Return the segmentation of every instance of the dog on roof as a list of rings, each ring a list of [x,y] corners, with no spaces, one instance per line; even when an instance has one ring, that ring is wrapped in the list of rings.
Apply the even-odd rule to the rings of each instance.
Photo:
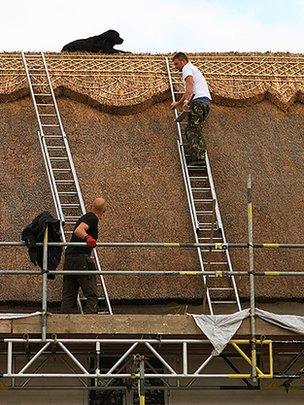
[[[113,30],[108,30],[100,35],[87,38],[83,39],[76,40],[67,44],[62,48],[62,52],[79,52],[102,53],[111,53],[124,52],[114,48],[115,45],[119,45],[123,43],[123,39],[122,39],[117,31]]]

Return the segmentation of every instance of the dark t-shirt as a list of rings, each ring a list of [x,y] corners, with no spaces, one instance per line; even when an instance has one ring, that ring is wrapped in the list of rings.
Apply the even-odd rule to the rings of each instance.
[[[87,234],[91,235],[96,241],[98,238],[98,217],[92,212],[88,212],[78,219],[75,225],[72,236],[70,241],[73,242],[84,242],[84,240],[76,236],[74,232],[77,227],[83,222],[90,226],[89,227],[87,231]],[[92,250],[87,246],[68,246],[66,250],[65,255],[76,254],[83,254],[90,255]]]

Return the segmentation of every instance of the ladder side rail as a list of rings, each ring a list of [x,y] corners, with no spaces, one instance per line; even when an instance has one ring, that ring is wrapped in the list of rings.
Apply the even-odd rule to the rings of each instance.
[[[206,160],[206,165],[212,196],[216,203],[215,208],[217,221],[222,233],[222,235],[223,243],[226,244],[227,242],[225,233],[218,204],[218,200],[216,194],[213,178],[211,170],[211,167],[207,151],[205,152]],[[233,276],[232,274],[231,278],[237,304],[239,311],[242,309],[240,301],[237,287],[234,274]],[[230,255],[228,249],[226,249],[225,252],[227,260],[228,266],[229,271],[232,272],[233,271],[232,266]]]
[[[193,195],[191,189],[191,184],[185,156],[182,135],[180,124],[177,121],[176,124],[178,135],[177,143],[180,160],[182,171],[183,178],[186,191],[187,198],[188,204],[190,211],[191,219],[195,240],[196,244],[199,242],[197,234],[199,227],[194,201]],[[165,57],[167,71],[171,93],[172,100],[176,102],[173,86],[169,62],[167,57]],[[206,296],[210,313],[212,316],[214,313],[209,290],[207,287],[206,292]],[[197,252],[201,271],[204,272],[204,267],[202,253],[200,248],[197,248]],[[207,280],[205,274],[203,277],[204,285],[207,285]],[[175,108],[174,113],[176,119],[179,114]]]
[[[182,174],[184,182],[184,184],[186,188],[186,195],[188,203],[190,213],[191,217],[191,221],[194,233],[196,234],[198,229],[198,223],[196,213],[194,210],[194,203],[193,198],[191,199],[192,194],[189,190],[190,182],[189,176],[187,176],[186,164],[185,159],[185,155],[183,149],[183,145],[181,145],[179,140],[177,138],[177,143],[180,161],[182,170]]]
[[[193,195],[191,191],[191,188],[189,175],[186,162],[183,143],[182,134],[180,124],[176,121],[176,125],[178,133],[179,143],[180,159],[186,191],[191,217],[196,230],[199,230],[199,225],[197,217],[196,212]],[[167,56],[165,59],[166,63],[167,71],[171,93],[171,96],[174,103],[176,101],[173,86],[169,62]],[[178,116],[177,109],[174,109],[175,119]]]
[[[38,130],[38,136],[39,142],[41,149],[44,161],[49,182],[50,185],[52,181],[51,177],[52,173],[51,171],[50,173],[47,162],[47,157],[46,152]],[[63,222],[64,221],[60,220],[60,229],[62,240],[62,242],[66,243],[66,240],[63,228]],[[51,189],[51,191],[54,202],[54,204],[56,200],[55,191],[52,186]],[[55,209],[57,217],[60,218],[60,213],[57,205],[55,203]]]
[[[48,69],[46,60],[43,52],[41,52],[41,55],[43,62],[47,78],[53,102],[61,132],[66,150],[69,163],[70,167],[77,192],[79,200],[82,213],[85,214],[86,212],[85,206],[80,187],[73,160],[72,156],[65,132],[62,123],[61,118],[58,107],[56,98],[53,89]]]
[[[21,52],[23,62],[29,86],[31,96],[34,107],[39,128],[38,134],[39,136],[39,141],[41,148],[43,156],[48,177],[50,185],[56,212],[57,215],[62,222],[64,222],[64,216],[62,210],[58,193],[55,181],[51,168],[51,163],[49,159],[48,154],[46,150],[46,147],[42,125],[38,109],[35,98],[30,76],[24,52]]]
[[[81,208],[82,214],[85,214],[86,212],[85,206],[77,176],[72,156],[70,149],[64,129],[62,123],[61,118],[58,107],[56,98],[54,93],[53,88],[48,70],[47,64],[43,51],[41,54],[49,86],[51,92],[52,98],[58,121],[62,135],[63,140],[66,150],[70,167],[71,169],[73,178],[75,185]],[[109,312],[112,316],[113,312],[112,307],[109,298],[103,274],[99,274],[100,280],[102,285],[105,298]],[[93,253],[97,268],[100,273],[101,267],[100,263],[96,249],[94,249]],[[80,302],[79,293],[78,295],[78,304],[80,307],[82,313],[82,307]]]
[[[104,278],[105,277],[101,274],[99,274],[100,280],[102,284],[104,294],[107,305],[110,315],[113,315],[113,312],[109,297],[106,286]],[[97,268],[97,269],[100,273],[102,269],[101,268],[100,262],[98,257],[96,249],[94,249],[93,252]]]

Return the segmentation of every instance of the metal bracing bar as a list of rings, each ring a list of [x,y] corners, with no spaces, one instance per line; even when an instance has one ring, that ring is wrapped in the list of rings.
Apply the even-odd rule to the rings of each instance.
[[[71,370],[75,373],[76,372],[74,367],[72,367],[72,366],[65,358],[61,358],[61,361]],[[85,380],[81,378],[78,378],[79,382],[85,387],[89,387],[88,386]]]
[[[123,339],[119,338],[107,339],[75,339],[77,338],[71,339],[64,339],[66,338],[59,339],[46,339],[46,342],[55,343],[59,342],[72,344],[77,343],[93,343],[100,342],[101,344],[105,344],[109,343],[114,344],[119,344],[123,343],[127,344],[132,343],[143,343],[160,344],[160,341],[159,339],[144,339],[140,338],[136,339]],[[162,339],[161,344],[182,344],[184,342],[191,344],[207,344],[211,345],[209,339]],[[41,343],[41,339],[37,338],[30,339],[22,338],[4,338],[3,340],[4,342],[23,343],[29,342],[30,343]],[[244,342],[244,340],[241,341]]]
[[[131,362],[131,358],[129,358],[126,362],[125,364],[124,364],[119,368],[117,372],[118,374]],[[103,388],[102,389],[105,387],[107,387],[116,379],[111,379],[109,380],[102,385]],[[155,372],[155,370],[151,370]]]
[[[251,175],[249,175],[247,182],[247,203],[248,225],[248,245],[249,263],[249,267],[250,275],[249,273],[250,295],[250,318],[251,340],[251,356],[252,366],[251,371],[252,377],[254,382],[256,382],[257,370],[256,346],[256,342],[255,315],[255,298],[254,279],[253,270],[254,272],[254,267],[253,248],[251,247],[253,242],[253,223],[252,200],[252,186]]]
[[[187,243],[173,242],[169,242],[97,242],[96,247],[134,247],[145,248],[149,247],[154,248],[201,248],[207,248],[211,247],[217,250],[222,249],[232,249],[230,248],[239,249],[248,249],[249,246],[248,243],[217,243],[219,242],[211,243],[201,243],[185,242]],[[251,247],[255,249],[260,248],[272,249],[275,248],[287,248],[304,249],[304,244],[300,243],[299,244],[260,243],[253,243]],[[15,241],[0,241],[0,247],[26,247],[25,242]],[[48,245],[51,246],[84,246],[87,244],[84,242],[49,242]],[[35,245],[40,246],[44,245],[40,242]]]
[[[12,367],[13,351],[13,342],[9,341],[8,344],[7,361],[7,372],[8,374],[12,374]]]
[[[100,275],[98,274],[107,275],[151,275],[157,276],[161,275],[170,276],[200,276],[204,277],[208,276],[223,277],[231,278],[232,275],[237,276],[247,276],[251,274],[249,271],[221,271],[217,270],[211,271],[185,270],[176,270],[178,271],[170,270],[132,270],[103,270],[99,272],[95,270],[72,270],[50,270],[47,274],[62,275],[78,275],[91,274]],[[255,277],[269,277],[304,276],[304,272],[300,272],[296,271],[292,272],[286,272],[266,271],[264,272],[255,272],[253,273]],[[10,269],[6,270],[0,270],[0,275],[28,275],[41,276],[42,272],[37,270],[13,270]]]
[[[114,365],[109,371],[107,374],[112,374],[113,372],[125,359],[134,349],[138,344],[138,342],[137,342],[133,344],[124,354]]]
[[[229,356],[221,356],[221,357],[229,366],[236,374],[240,374],[240,372],[238,368],[234,365],[228,357]],[[246,386],[250,388],[254,388],[255,386],[250,383],[247,379],[242,379]]]
[[[157,371],[150,363],[147,359],[145,359],[145,363],[154,373],[158,373]],[[169,384],[165,379],[161,378],[160,378],[167,387],[171,387],[172,385]]]
[[[48,361],[49,359],[48,357],[46,358],[36,367],[34,371],[35,371],[36,374]],[[26,379],[21,385],[20,383],[20,387],[26,387],[31,380],[31,378]]]
[[[145,363],[143,358],[142,358],[139,365],[139,379],[138,386],[139,404],[141,405],[145,405],[145,386],[144,382],[145,378]]]
[[[68,356],[84,373],[86,375],[88,375],[89,374],[87,370],[85,368],[78,360],[66,347],[62,342],[57,341],[58,344]]]
[[[175,375],[177,374],[174,370],[166,361],[151,345],[150,343],[146,342],[145,344],[149,349],[160,361],[171,373]]]
[[[252,368],[253,360],[252,362],[253,358],[251,360],[244,352],[236,343],[232,342],[231,343],[232,345],[236,350]],[[259,378],[260,376],[264,376],[264,374],[257,366],[255,368],[256,372],[255,374],[259,373]]]
[[[17,375],[21,375],[25,373],[23,372],[26,371],[34,362],[48,347],[51,343],[52,342],[46,342],[45,344],[32,358],[19,372]]]
[[[195,391],[200,390],[235,390],[240,391],[257,390],[261,389],[257,386],[247,387],[236,385],[205,385],[201,385],[191,386],[190,389]],[[56,390],[64,390],[68,391],[71,390],[75,391],[75,384],[70,386],[65,385],[39,386],[37,385],[29,387],[16,386],[7,388],[11,391],[18,391],[22,390],[29,391],[45,390],[49,391]],[[77,387],[77,390],[84,391],[108,390],[114,390],[125,391],[129,390],[134,391],[135,387],[130,388],[125,386],[119,385],[99,387],[89,386],[84,387]],[[180,385],[178,386],[169,385],[171,386],[158,386],[153,385],[145,387],[146,391],[153,391],[157,390],[170,391],[189,391],[189,387]],[[296,387],[297,391],[298,390],[304,389],[304,387]]]
[[[202,369],[204,369],[215,356],[212,353],[198,368],[194,373],[195,375],[199,374]]]
[[[41,323],[41,332],[42,340],[44,343],[46,339],[47,319],[47,280],[48,258],[48,225],[47,225],[44,233],[43,252],[43,262],[42,289],[42,302]]]
[[[95,370],[96,374],[99,374],[100,372],[100,355],[101,351],[100,346],[100,342],[96,342],[95,348],[96,352],[96,366]]]
[[[187,343],[185,342],[183,342],[183,374],[187,374],[188,372],[188,358]]]

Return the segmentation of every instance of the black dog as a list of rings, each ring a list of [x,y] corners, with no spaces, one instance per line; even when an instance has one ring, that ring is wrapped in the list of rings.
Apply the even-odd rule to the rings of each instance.
[[[114,30],[109,30],[100,35],[94,36],[89,38],[76,40],[64,46],[62,49],[63,52],[79,52],[102,53],[111,53],[124,52],[113,48],[114,46],[123,43],[123,39],[121,39],[118,32]]]

